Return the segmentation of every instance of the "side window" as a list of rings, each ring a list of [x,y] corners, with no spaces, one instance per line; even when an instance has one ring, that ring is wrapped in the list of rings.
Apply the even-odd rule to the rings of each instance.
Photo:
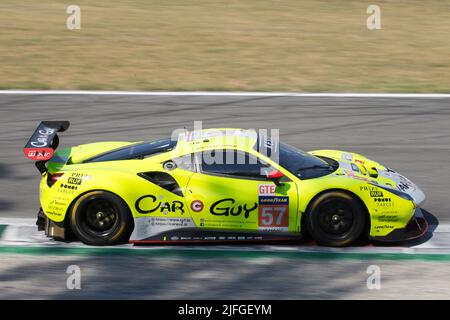
[[[211,150],[196,154],[198,163],[201,163],[201,169],[202,173],[207,174],[223,175],[244,178],[263,180],[266,180],[267,173],[274,170],[271,166],[258,158],[248,153],[235,150]]]

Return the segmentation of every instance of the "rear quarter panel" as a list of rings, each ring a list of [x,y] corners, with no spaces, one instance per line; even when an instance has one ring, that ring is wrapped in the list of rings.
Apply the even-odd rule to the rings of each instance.
[[[64,175],[51,187],[47,185],[45,175],[40,183],[40,200],[42,209],[48,218],[56,222],[60,222],[64,221],[72,203],[81,195],[94,190],[102,190],[114,193],[124,200],[128,206],[133,217],[147,216],[142,211],[153,209],[158,203],[150,203],[148,198],[143,200],[138,204],[142,210],[138,210],[136,203],[142,197],[148,195],[156,195],[161,203],[177,200],[183,203],[183,211],[184,209],[184,198],[174,194],[138,176],[137,173],[141,171],[165,171],[159,166],[150,165],[146,168],[138,168],[136,172],[124,170],[113,170],[90,168],[83,166],[74,166],[69,170],[64,171]],[[189,177],[189,175],[177,174],[176,169],[168,173],[175,177],[183,191],[186,187]],[[159,214],[163,215],[168,214],[161,209],[155,211],[154,216]],[[172,212],[171,216],[184,213],[180,210],[174,210],[178,212]],[[127,165],[133,167],[132,161],[128,161]]]

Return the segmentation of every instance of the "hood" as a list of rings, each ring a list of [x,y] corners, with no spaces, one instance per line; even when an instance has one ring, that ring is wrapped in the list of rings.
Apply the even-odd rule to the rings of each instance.
[[[420,188],[406,177],[393,170],[363,156],[359,154],[337,150],[315,150],[308,153],[320,157],[331,158],[339,163],[339,167],[335,174],[348,176],[355,179],[362,180],[385,187],[397,190],[406,193],[413,198],[416,205],[420,205],[425,199],[425,195]]]

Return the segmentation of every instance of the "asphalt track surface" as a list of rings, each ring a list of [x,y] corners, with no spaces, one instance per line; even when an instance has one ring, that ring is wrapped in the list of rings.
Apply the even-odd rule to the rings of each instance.
[[[170,136],[175,128],[192,127],[195,120],[202,120],[205,127],[279,128],[282,140],[305,150],[328,148],[358,152],[401,172],[421,187],[428,196],[424,207],[433,223],[444,225],[450,223],[450,98],[312,97],[202,96],[32,95],[0,95],[0,218],[34,218],[38,208],[38,189],[39,175],[32,162],[24,158],[22,148],[40,120],[71,120],[71,128],[61,135],[61,147],[91,142],[120,140],[131,141],[150,140]],[[404,261],[379,257],[372,259],[295,259],[278,256],[247,258],[243,255],[238,257],[221,257],[157,256],[133,257],[125,256],[60,254],[42,257],[38,252],[34,255],[20,255],[13,252],[0,254],[0,298],[187,298],[196,299],[219,298],[408,298],[450,298],[450,290],[448,261]],[[82,291],[67,290],[65,269],[71,264],[80,265],[83,274]],[[372,264],[380,265],[383,275],[382,290],[368,290],[366,286],[367,267]]]
[[[32,162],[23,157],[22,149],[40,120],[71,120],[71,126],[68,131],[60,135],[61,147],[99,141],[138,141],[169,137],[175,128],[192,128],[195,120],[203,120],[203,127],[280,128],[280,139],[304,150],[328,148],[358,152],[382,163],[404,174],[421,187],[428,196],[424,208],[442,222],[450,222],[450,98],[435,99],[405,98],[361,98],[295,97],[147,96],[15,95],[0,95],[0,217],[34,217],[38,208],[38,191],[39,174]]]

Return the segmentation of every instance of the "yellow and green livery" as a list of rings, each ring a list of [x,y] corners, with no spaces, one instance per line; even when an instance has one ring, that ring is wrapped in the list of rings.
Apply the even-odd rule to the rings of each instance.
[[[128,241],[132,243],[163,243],[224,242],[296,240],[307,235],[321,245],[334,246],[347,246],[362,240],[401,241],[419,237],[426,232],[427,224],[419,208],[426,195],[412,182],[398,173],[359,154],[334,150],[303,151],[251,130],[224,128],[195,131],[180,130],[170,138],[151,142],[97,142],[57,150],[59,132],[67,130],[69,121],[43,121],[38,127],[24,148],[25,155],[34,161],[42,176],[40,187],[40,209],[37,224],[48,235],[58,239],[76,238],[89,245],[111,245]]]

